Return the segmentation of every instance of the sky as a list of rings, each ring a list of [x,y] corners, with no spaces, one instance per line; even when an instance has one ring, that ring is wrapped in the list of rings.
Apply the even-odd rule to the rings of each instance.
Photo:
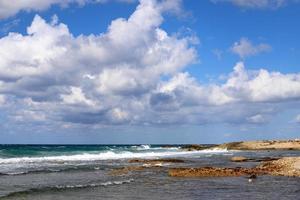
[[[18,0],[13,3],[9,0],[0,0],[0,143],[35,144],[126,144],[220,143],[231,141],[269,139],[291,139],[300,138],[300,1],[295,0],[127,0]]]

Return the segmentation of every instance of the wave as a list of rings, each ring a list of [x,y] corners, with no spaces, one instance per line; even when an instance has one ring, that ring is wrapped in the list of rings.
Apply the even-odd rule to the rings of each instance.
[[[137,150],[149,150],[151,147],[151,145],[141,145],[137,147]]]
[[[179,150],[182,148],[178,147],[162,147],[156,146],[152,147],[152,146],[148,144],[146,145],[147,144],[143,144],[145,145],[135,146],[130,147],[135,150],[143,151],[148,150]]]
[[[24,171],[5,172],[1,172],[0,175],[1,176],[14,176],[30,174],[34,174],[51,173],[67,172],[78,171],[86,171],[95,170],[99,170],[102,168],[98,167],[88,166],[82,167],[72,166],[72,167],[56,169],[42,169],[36,168]]]
[[[161,157],[180,156],[196,154],[224,153],[228,152],[227,149],[208,149],[210,150],[192,151],[176,151],[172,150],[160,151],[135,152],[125,151],[117,153],[113,151],[109,151],[98,153],[87,153],[71,155],[50,156],[38,157],[30,157],[8,158],[0,158],[0,164],[15,164],[22,163],[20,164],[31,163],[46,163],[44,162],[53,163],[64,164],[67,162],[85,161],[112,160],[120,159],[143,158],[150,158]]]
[[[14,192],[8,194],[4,196],[0,197],[0,199],[4,198],[13,197],[17,197],[23,195],[29,195],[35,193],[49,192],[56,191],[72,190],[76,189],[80,189],[96,187],[105,187],[109,186],[126,184],[130,183],[134,181],[134,179],[127,179],[129,180],[114,181],[110,181],[99,183],[82,184],[70,185],[61,185],[51,186],[36,188],[31,188],[26,190]]]

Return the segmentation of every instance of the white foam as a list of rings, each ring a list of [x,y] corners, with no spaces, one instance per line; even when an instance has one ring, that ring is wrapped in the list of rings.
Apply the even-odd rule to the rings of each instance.
[[[67,189],[80,188],[93,187],[104,186],[115,185],[119,185],[129,183],[134,181],[134,179],[128,179],[130,180],[116,181],[110,181],[98,184],[92,183],[94,184],[81,185],[83,184],[73,185],[58,185],[54,188],[63,189]]]
[[[140,145],[142,146],[138,147],[138,149],[142,149],[147,150],[151,148],[151,146],[149,145]]]
[[[86,161],[109,160],[123,159],[140,158],[162,157],[179,156],[198,154],[205,154],[224,153],[229,152],[225,149],[210,149],[212,150],[192,151],[172,151],[154,152],[156,151],[148,152],[132,152],[126,151],[117,153],[112,151],[103,152],[96,154],[89,154],[89,153],[73,155],[50,156],[42,157],[30,157],[10,158],[0,159],[0,164],[11,164],[18,163],[22,164],[27,163],[46,163],[44,162],[53,163],[58,163],[63,164],[66,162]]]

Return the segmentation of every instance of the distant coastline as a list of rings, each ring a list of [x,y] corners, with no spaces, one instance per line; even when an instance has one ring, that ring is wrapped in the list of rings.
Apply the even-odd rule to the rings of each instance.
[[[210,145],[210,146],[198,144],[184,145],[183,148],[191,151],[195,150],[214,149],[219,148],[217,149],[238,150],[300,150],[300,139],[296,139],[292,140],[268,140],[248,141],[244,141],[225,143],[217,145]]]

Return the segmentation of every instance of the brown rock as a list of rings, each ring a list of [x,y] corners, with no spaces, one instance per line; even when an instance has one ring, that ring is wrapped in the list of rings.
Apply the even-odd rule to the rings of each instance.
[[[270,161],[277,160],[280,158],[270,157],[254,158],[248,158],[241,156],[234,156],[236,157],[232,157],[231,160],[233,162],[261,162]]]
[[[189,151],[197,151],[201,150],[208,149],[208,147],[203,145],[193,144],[189,145],[185,145],[181,147],[181,149]]]
[[[261,141],[252,141],[236,142],[226,143],[216,146],[219,148],[225,148],[229,150],[300,150],[300,141],[298,140],[281,140],[283,141],[277,140],[265,140]]]
[[[249,161],[249,159],[245,157],[241,156],[234,156],[236,157],[232,157],[231,160],[233,162],[244,162]]]
[[[161,169],[161,166],[153,165],[149,165],[151,166],[128,166],[115,169],[111,170],[112,171],[108,174],[116,176],[117,175],[124,175],[129,173],[132,172],[142,171],[148,169]]]
[[[240,176],[258,174],[263,174],[263,172],[259,170],[261,169],[249,168],[227,168],[209,167],[204,167],[200,168],[174,168],[169,170],[169,176],[176,177],[225,177]]]
[[[268,172],[268,174],[273,175],[292,176],[300,177],[300,157],[285,157],[274,161],[264,162],[257,167],[257,168]]]
[[[147,167],[141,166],[128,166],[120,168],[117,169],[113,169],[110,173],[110,175],[124,175],[130,173],[128,172],[137,171],[141,171],[145,169]]]
[[[184,161],[185,160],[175,159],[133,159],[129,160],[129,163],[137,163],[152,164],[170,163],[183,163]]]
[[[275,160],[269,161],[265,161],[256,167],[252,168],[244,168],[240,167],[232,168],[207,167],[197,168],[177,168],[169,169],[169,176],[176,177],[221,177],[240,176],[249,175],[254,176],[259,175],[263,175],[265,174],[279,176],[277,175],[285,176],[289,176],[300,177],[300,157],[285,157]]]

